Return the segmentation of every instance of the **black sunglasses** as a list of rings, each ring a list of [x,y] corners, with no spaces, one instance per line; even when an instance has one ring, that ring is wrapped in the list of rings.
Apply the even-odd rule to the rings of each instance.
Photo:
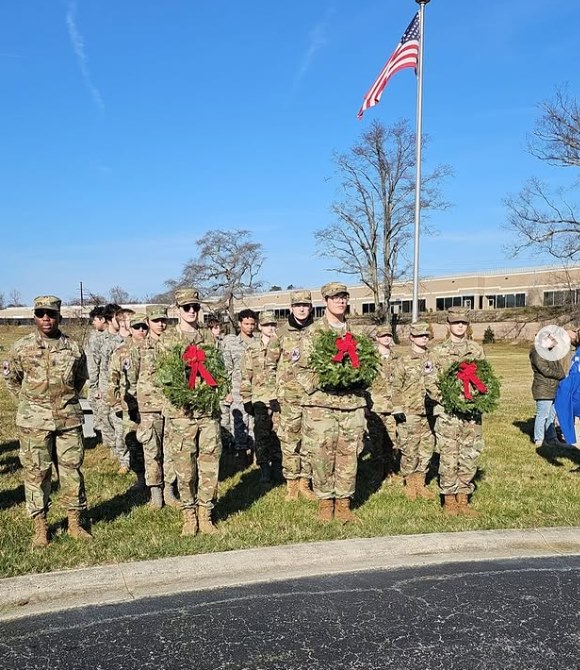
[[[181,307],[185,312],[189,312],[191,310],[198,312],[200,311],[200,304],[196,303],[192,304],[181,305]]]
[[[46,316],[47,316],[52,319],[57,319],[58,317],[58,312],[57,312],[53,310],[41,309],[37,309],[33,311],[36,318],[42,318]]]
[[[147,325],[145,324],[138,324],[134,326],[130,326],[133,328],[131,329],[140,330],[147,330],[149,329]]]
[[[163,318],[158,318],[150,319],[151,322],[156,323],[162,323],[167,324],[168,320],[167,318],[161,317]]]

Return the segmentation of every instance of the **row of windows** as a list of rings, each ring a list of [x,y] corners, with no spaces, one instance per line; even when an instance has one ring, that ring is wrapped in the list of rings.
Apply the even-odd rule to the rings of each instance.
[[[550,291],[545,291],[543,298],[543,306],[557,306],[574,305],[580,303],[580,289],[568,289],[570,290]]]
[[[452,307],[465,307],[471,309],[474,305],[474,295],[465,295],[463,296],[455,296],[436,299],[436,311],[445,311]]]

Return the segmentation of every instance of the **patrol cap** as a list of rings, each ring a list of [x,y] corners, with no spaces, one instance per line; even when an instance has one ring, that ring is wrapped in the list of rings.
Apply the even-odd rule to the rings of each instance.
[[[338,295],[342,293],[349,295],[349,293],[346,285],[342,283],[336,282],[329,282],[321,287],[320,291],[324,299]]]
[[[183,288],[175,291],[175,300],[177,307],[189,304],[194,304],[199,303],[199,293],[197,289],[193,288]]]
[[[389,323],[385,323],[378,326],[375,331],[375,337],[380,337],[386,335],[393,335],[393,330]]]
[[[290,299],[291,305],[302,303],[307,303],[311,305],[312,301],[311,292],[308,290],[297,290],[291,292]]]
[[[60,313],[62,300],[56,296],[50,295],[42,295],[44,296],[39,296],[34,299],[34,309],[44,309],[54,311]]]
[[[412,337],[413,336],[430,335],[429,328],[429,324],[423,321],[419,321],[412,324],[411,325],[410,333]]]
[[[148,319],[168,319],[168,309],[166,305],[156,304],[158,305],[148,305],[146,308],[146,315]]]
[[[447,316],[447,321],[450,323],[464,322],[468,323],[470,322],[469,309],[462,307],[452,307],[448,309]]]
[[[136,313],[131,316],[130,325],[133,329],[139,325],[147,325],[147,315],[143,313]]]
[[[277,324],[277,320],[274,312],[269,310],[265,310],[260,313],[259,318],[259,325]]]

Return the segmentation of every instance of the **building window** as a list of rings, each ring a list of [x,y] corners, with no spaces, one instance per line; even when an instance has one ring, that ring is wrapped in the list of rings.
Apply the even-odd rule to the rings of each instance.
[[[545,291],[543,302],[544,306],[559,306],[572,305],[580,303],[580,289],[567,289],[569,290],[549,291]]]
[[[288,317],[290,313],[290,309],[286,308],[283,308],[279,309],[274,309],[274,314],[277,320],[279,320],[284,319]]]
[[[526,307],[526,293],[518,293],[516,294],[501,294],[487,295],[485,296],[484,309],[497,309],[521,307]]]
[[[363,303],[362,306],[362,315],[374,313],[376,308],[376,307],[374,303]]]
[[[465,307],[470,309],[474,307],[475,303],[475,299],[473,295],[466,295],[462,296],[442,297],[436,299],[436,311],[445,311],[452,307]]]

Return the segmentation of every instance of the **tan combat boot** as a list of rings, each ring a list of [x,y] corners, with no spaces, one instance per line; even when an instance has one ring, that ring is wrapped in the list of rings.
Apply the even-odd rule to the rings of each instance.
[[[76,539],[87,540],[92,540],[93,538],[89,531],[84,529],[81,524],[81,514],[80,510],[68,510],[67,517],[68,515],[68,532],[70,536]]]
[[[444,494],[443,497],[443,512],[450,516],[456,516],[460,513],[457,501],[455,494]]]
[[[161,486],[151,486],[150,489],[150,494],[149,507],[152,509],[158,510],[162,509],[163,505],[163,495]]]
[[[33,518],[34,528],[34,533],[32,543],[32,549],[42,549],[48,546],[49,542],[48,533],[48,527],[45,513],[38,515]]]
[[[421,473],[414,473],[415,481],[415,489],[417,497],[428,500],[435,500],[437,495],[425,486],[425,476]]]
[[[306,478],[302,477],[297,480],[298,482],[298,490],[300,495],[308,500],[312,501],[316,500],[316,496],[310,487],[310,481]]]
[[[334,518],[344,524],[349,523],[354,523],[358,521],[357,517],[353,513],[350,508],[350,498],[344,498],[340,499],[336,499],[335,503]]]
[[[319,506],[318,517],[321,522],[327,523],[333,520],[334,514],[334,506],[335,502],[334,499],[322,499],[318,501]]]
[[[457,503],[458,513],[462,515],[467,516],[474,518],[481,517],[480,513],[473,509],[469,504],[469,498],[468,494],[457,494]]]
[[[209,534],[213,535],[218,533],[218,531],[214,525],[212,521],[211,514],[211,509],[206,507],[198,507],[198,513],[199,531],[204,534]]]
[[[174,490],[172,484],[165,484],[163,494],[164,501],[166,505],[176,508],[180,508],[181,506],[179,499],[175,495]]]
[[[413,473],[404,478],[404,492],[407,499],[412,501],[416,500],[417,496],[417,481]]]
[[[198,523],[196,509],[194,508],[186,508],[182,510],[183,521],[183,525],[181,533],[181,537],[190,536],[195,536],[198,531]]]
[[[286,490],[285,501],[297,501],[299,496],[299,480],[295,479],[291,480],[287,480],[287,485]]]

